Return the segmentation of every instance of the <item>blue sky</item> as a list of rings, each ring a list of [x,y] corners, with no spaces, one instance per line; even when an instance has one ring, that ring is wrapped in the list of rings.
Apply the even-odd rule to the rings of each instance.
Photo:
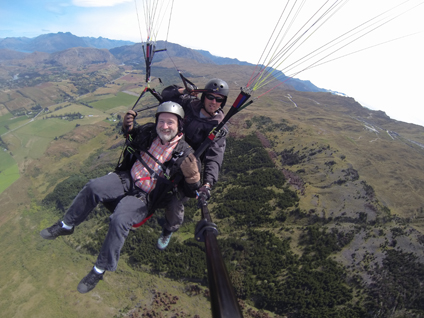
[[[391,118],[424,126],[424,104],[422,94],[424,41],[424,7],[423,0],[411,0],[393,11],[401,13],[411,8],[413,9],[387,23],[348,48],[346,54],[398,38],[402,38],[340,59],[301,73],[294,77],[312,81],[316,86],[342,92],[354,98],[366,107],[385,111]],[[275,0],[254,1],[250,0],[218,0],[212,1],[174,0],[171,24],[168,13],[172,4],[172,0],[163,0],[169,5],[158,32],[158,39],[165,40],[192,48],[206,50],[216,55],[257,63],[264,47],[287,1]],[[0,38],[11,37],[35,37],[42,34],[61,32],[70,32],[78,36],[102,37],[139,42],[146,40],[145,25],[143,13],[144,4],[157,2],[153,0],[11,0],[2,2],[0,13]],[[305,50],[335,37],[343,28],[353,27],[405,1],[399,0],[350,0],[332,17],[324,32],[308,41]],[[310,0],[305,3],[305,18],[313,7],[326,1]]]

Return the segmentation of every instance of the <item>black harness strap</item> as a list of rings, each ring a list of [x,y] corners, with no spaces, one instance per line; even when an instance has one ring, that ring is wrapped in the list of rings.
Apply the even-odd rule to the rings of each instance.
[[[145,151],[145,155],[146,154],[156,162],[161,168],[164,173],[165,178],[169,179],[170,178],[166,171],[167,170],[164,164],[162,163],[149,152],[147,151]],[[145,166],[145,162],[140,161],[144,166]],[[145,168],[150,172],[148,167]]]
[[[148,165],[142,158],[138,152],[133,152],[133,153],[140,162],[146,169],[149,172],[151,180],[161,178],[158,173],[157,173],[151,168]],[[162,179],[169,181],[169,176],[163,170],[165,178]],[[162,170],[164,166],[158,161],[154,160],[161,166]],[[151,154],[147,151],[145,153],[149,154],[153,159],[154,159]]]

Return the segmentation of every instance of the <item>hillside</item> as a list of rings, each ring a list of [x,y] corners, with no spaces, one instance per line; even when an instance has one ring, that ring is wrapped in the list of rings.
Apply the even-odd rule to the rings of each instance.
[[[25,58],[28,54],[28,53],[17,52],[13,50],[7,49],[0,49],[0,62],[10,60],[21,59]]]
[[[282,85],[256,101],[231,120],[227,151],[220,181],[213,191],[210,209],[221,233],[218,238],[233,283],[246,317],[417,317],[424,314],[424,260],[423,185],[424,127],[394,121],[383,113],[365,109],[353,99],[322,92],[300,92]],[[80,91],[91,82],[91,88],[83,94],[77,93],[75,81],[45,82],[36,87],[49,90],[50,106],[24,127],[23,121],[10,123],[3,131],[18,129],[1,137],[19,166],[21,177],[0,195],[0,232],[3,261],[0,278],[0,310],[8,316],[74,317],[140,317],[148,312],[168,317],[178,314],[182,317],[210,316],[206,285],[203,246],[193,240],[193,232],[200,215],[192,201],[187,208],[184,228],[172,240],[169,249],[163,253],[156,251],[153,243],[160,231],[161,212],[143,227],[131,233],[117,272],[108,274],[91,294],[79,295],[74,288],[90,267],[105,233],[108,212],[101,208],[70,237],[50,242],[43,241],[38,234],[40,230],[60,217],[63,209],[87,180],[111,170],[119,157],[121,138],[114,129],[121,115],[131,107],[136,97],[123,92],[141,93],[144,76],[142,70],[105,63],[75,68],[86,84],[79,84]],[[200,88],[211,77],[225,78],[231,88],[229,102],[233,101],[253,69],[248,65],[213,65],[176,57],[172,62],[168,59],[158,60],[153,69],[154,74],[162,74],[163,86],[155,83],[157,90],[178,80],[173,63]],[[30,87],[18,87],[16,91],[24,102]],[[60,90],[67,93],[58,100],[51,97]],[[8,109],[20,103],[4,102]],[[152,120],[148,113],[140,122]]]
[[[73,47],[73,48],[51,54],[50,59],[46,62],[49,63],[64,66],[76,66],[92,64],[110,63],[118,64],[118,62],[114,57],[108,50],[104,49],[85,48],[79,47]]]

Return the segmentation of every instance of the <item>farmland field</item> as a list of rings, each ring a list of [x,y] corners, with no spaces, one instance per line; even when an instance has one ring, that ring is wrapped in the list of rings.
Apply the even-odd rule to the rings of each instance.
[[[88,119],[95,116],[98,117],[103,117],[105,118],[106,116],[103,111],[99,110],[100,109],[90,108],[82,105],[76,104],[70,104],[69,103],[64,105],[70,105],[65,107],[64,107],[53,112],[46,114],[47,117],[50,117],[52,115],[57,116],[72,113],[78,113],[78,112],[87,117],[86,119]],[[78,122],[81,124],[83,123]]]
[[[1,150],[0,155],[0,194],[15,181],[19,178],[19,173],[18,166],[10,155],[9,152]]]
[[[10,128],[8,129],[12,129],[16,126],[17,126],[21,125],[24,121],[28,121],[30,120],[28,117],[24,116],[22,116],[14,118],[12,114],[8,113],[8,114],[1,116],[0,117],[0,135],[1,135],[7,132],[9,130],[5,127],[7,126]],[[19,125],[16,125],[16,123],[19,123]]]
[[[104,111],[107,111],[113,108],[119,107],[120,106],[124,106],[128,107],[133,105],[137,99],[137,96],[134,96],[120,92],[114,97],[98,101],[91,103],[90,104],[90,105],[97,109]]]
[[[59,109],[45,113],[43,112],[36,118],[32,121],[26,116],[22,116],[14,118],[12,114],[7,114],[0,117],[0,133],[5,135],[1,137],[8,147],[7,151],[1,149],[0,158],[0,193],[10,186],[14,182],[19,178],[19,165],[27,160],[36,159],[42,157],[49,145],[55,138],[59,138],[72,130],[78,125],[94,125],[99,122],[105,120],[107,116],[102,109],[91,108],[78,104],[62,103],[54,106],[59,107]],[[85,117],[71,121],[60,117],[71,113],[79,113]],[[117,97],[121,101],[127,99],[119,97],[129,96],[130,100],[136,97],[122,93]],[[107,99],[112,99],[117,100],[116,97]],[[50,107],[51,111],[55,107]],[[111,101],[110,105],[114,104]],[[13,157],[9,154],[12,153]]]

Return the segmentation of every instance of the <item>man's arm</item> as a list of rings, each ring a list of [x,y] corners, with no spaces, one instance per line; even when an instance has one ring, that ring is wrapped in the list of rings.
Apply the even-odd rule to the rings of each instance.
[[[162,91],[161,95],[164,102],[167,101],[172,101],[178,103],[185,109],[185,108],[193,99],[197,98],[197,93],[189,94],[188,93],[184,88],[176,85],[172,85],[167,87]]]
[[[224,155],[226,147],[226,136],[222,136],[213,142],[210,146],[206,151],[205,156],[203,162],[204,166],[203,175],[203,184],[208,183],[211,188],[218,180],[219,173],[221,169],[224,158]]]

